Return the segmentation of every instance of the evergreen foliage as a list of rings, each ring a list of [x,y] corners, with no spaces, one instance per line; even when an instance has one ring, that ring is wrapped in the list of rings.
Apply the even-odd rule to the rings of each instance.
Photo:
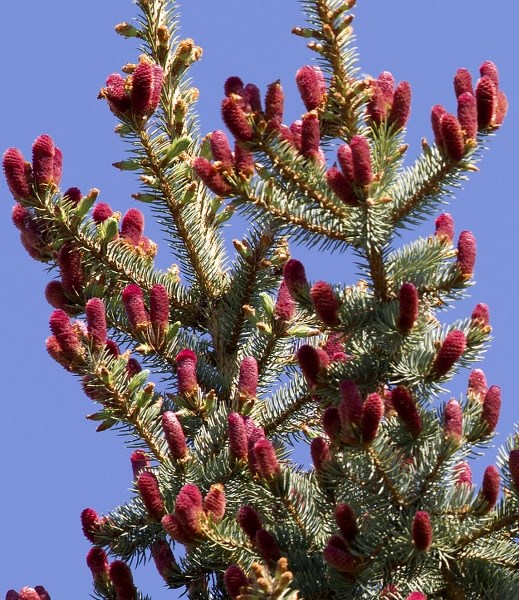
[[[485,145],[506,116],[506,103],[494,64],[484,63],[476,87],[465,69],[456,73],[457,116],[436,105],[432,112],[434,144],[425,143],[413,166],[405,167],[405,127],[411,104],[411,87],[386,72],[376,78],[359,78],[352,29],[354,0],[302,0],[306,26],[293,28],[315,53],[317,62],[296,72],[296,82],[307,112],[289,127],[283,123],[283,89],[276,81],[264,92],[234,76],[225,82],[221,116],[234,141],[220,130],[200,137],[189,68],[202,54],[191,39],[179,39],[177,10],[173,0],[134,0],[139,12],[134,25],[119,23],[116,32],[139,42],[142,55],[121,74],[111,74],[100,94],[118,121],[116,131],[127,145],[128,157],[115,165],[138,174],[141,189],[133,198],[152,206],[179,266],[162,272],[153,265],[158,246],[145,235],[142,213],[133,207],[123,216],[97,200],[98,191],[60,190],[61,153],[49,136],[41,135],[34,143],[31,164],[13,147],[3,155],[4,172],[14,198],[13,221],[30,256],[48,265],[56,275],[45,290],[52,312],[47,349],[51,356],[79,379],[85,393],[96,403],[98,430],[116,429],[128,436],[135,478],[133,499],[101,517],[91,508],[81,514],[83,532],[93,546],[86,559],[93,576],[93,598],[112,600],[146,599],[132,581],[131,565],[152,559],[169,589],[182,588],[193,599],[448,599],[519,598],[519,436],[512,434],[495,465],[486,469],[481,490],[474,489],[467,459],[492,441],[502,400],[498,386],[487,386],[483,372],[472,371],[466,396],[440,405],[436,396],[459,369],[478,361],[489,338],[488,310],[480,304],[469,318],[442,325],[437,316],[444,305],[461,297],[471,282],[476,250],[474,235],[464,230],[455,241],[452,219],[437,210],[471,172]],[[349,286],[307,281],[303,265],[290,255],[288,240],[340,251],[350,247],[357,257],[364,278]],[[223,227],[236,211],[248,217],[251,227],[230,253],[224,242]],[[437,215],[435,233],[401,246],[400,232]],[[293,459],[293,441],[309,444],[313,465],[306,469]],[[7,592],[9,600],[50,598],[42,586]]]

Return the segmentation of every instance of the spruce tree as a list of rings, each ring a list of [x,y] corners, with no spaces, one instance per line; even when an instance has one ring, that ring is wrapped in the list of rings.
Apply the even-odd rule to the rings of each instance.
[[[168,588],[186,590],[189,598],[477,599],[518,597],[519,437],[512,433],[495,466],[487,466],[480,489],[472,484],[471,457],[492,442],[498,422],[502,395],[472,363],[480,359],[490,335],[488,307],[479,303],[469,317],[447,324],[441,309],[462,297],[472,283],[477,241],[468,229],[455,234],[453,218],[440,207],[476,164],[486,143],[503,122],[508,105],[494,63],[484,61],[477,80],[464,68],[454,74],[454,114],[438,104],[431,111],[433,136],[414,161],[407,160],[404,136],[411,104],[411,87],[386,71],[375,77],[359,76],[352,29],[354,0],[306,0],[301,3],[307,24],[293,29],[315,53],[316,61],[294,74],[305,112],[300,120],[285,125],[283,82],[275,81],[264,90],[233,75],[224,82],[221,105],[224,130],[200,135],[196,112],[197,92],[189,78],[189,67],[202,56],[194,41],[180,38],[175,3],[168,0],[137,0],[138,16],[133,24],[119,23],[116,33],[139,42],[139,61],[108,77],[99,95],[112,112],[129,154],[115,166],[137,174],[140,188],[133,199],[151,207],[166,234],[176,265],[165,271],[154,267],[157,245],[146,234],[142,212],[133,206],[121,215],[98,197],[98,190],[60,189],[62,154],[52,137],[43,134],[34,141],[30,163],[16,147],[4,152],[3,169],[16,203],[11,216],[29,256],[50,266],[54,276],[44,291],[52,310],[47,352],[76,378],[96,408],[89,417],[100,431],[115,430],[125,435],[132,451],[133,499],[104,515],[86,507],[80,523],[92,547],[87,556],[95,598],[117,600],[147,599],[133,584],[131,565],[151,559]],[[308,280],[296,244],[355,254],[360,280],[339,285]],[[250,222],[245,237],[227,248],[223,228],[239,213]],[[460,368],[471,368],[464,397],[446,399],[446,386]],[[50,597],[43,587],[7,591],[7,600],[42,600]],[[402,245],[401,232],[425,221],[431,223],[431,234]],[[293,445],[309,445],[312,465],[299,465]]]

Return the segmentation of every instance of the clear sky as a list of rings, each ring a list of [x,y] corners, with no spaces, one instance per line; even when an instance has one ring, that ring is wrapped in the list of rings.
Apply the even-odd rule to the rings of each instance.
[[[51,276],[24,252],[10,218],[12,199],[2,179],[0,183],[0,233],[2,285],[0,297],[3,339],[0,349],[1,402],[0,437],[2,446],[0,502],[0,597],[10,588],[43,584],[55,600],[86,598],[91,590],[91,577],[84,561],[89,545],[80,532],[79,514],[87,505],[105,513],[129,497],[130,474],[129,451],[112,432],[99,434],[85,416],[95,408],[82,393],[78,382],[45,354],[50,309],[43,297],[43,288]],[[519,208],[516,189],[519,86],[517,74],[519,3],[507,0],[492,5],[482,0],[441,0],[436,2],[359,0],[354,23],[358,37],[361,72],[376,75],[383,70],[391,70],[397,80],[409,80],[413,89],[412,116],[408,128],[409,157],[417,155],[422,136],[432,139],[429,122],[430,107],[438,102],[455,111],[451,79],[458,66],[468,67],[476,78],[479,65],[488,58],[498,65],[511,108],[504,127],[491,142],[488,154],[449,210],[454,215],[458,232],[470,228],[478,239],[477,283],[470,291],[472,297],[442,317],[447,320],[469,314],[477,301],[490,304],[494,341],[483,364],[489,383],[502,386],[504,404],[499,431],[508,434],[519,419],[519,400],[516,385],[519,286],[517,265]],[[0,150],[16,145],[29,157],[32,141],[41,133],[49,133],[64,153],[63,187],[100,188],[101,198],[120,211],[136,204],[129,196],[138,188],[131,174],[120,174],[110,164],[124,157],[124,146],[112,131],[116,121],[104,103],[95,99],[107,75],[138,56],[134,40],[125,41],[113,32],[113,25],[135,16],[131,0],[20,1],[3,3],[1,36],[3,52],[0,100]],[[291,122],[304,111],[293,81],[296,70],[313,59],[303,40],[290,34],[291,27],[304,24],[297,0],[187,0],[180,5],[185,18],[182,32],[204,48],[204,58],[191,72],[199,90],[203,133],[222,127],[219,114],[223,80],[230,75],[237,75],[262,87],[280,78],[287,93],[286,121]],[[293,247],[293,255],[304,261],[310,278],[347,283],[355,282],[354,268],[347,254],[324,260],[316,253]],[[136,583],[155,600],[177,597],[176,592],[165,590],[153,566],[136,570]],[[456,395],[465,389],[468,372],[462,372],[451,386]],[[149,220],[146,233],[160,243],[160,233]],[[494,458],[495,452],[480,461],[477,478]],[[424,236],[433,231],[433,220],[421,229]]]

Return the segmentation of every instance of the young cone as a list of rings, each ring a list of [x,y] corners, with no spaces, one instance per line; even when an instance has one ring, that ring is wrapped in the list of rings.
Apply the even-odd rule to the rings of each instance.
[[[232,600],[236,600],[241,593],[241,589],[247,585],[248,581],[247,577],[241,568],[237,565],[232,564],[227,568],[224,574],[224,584],[227,591]]]
[[[139,474],[137,481],[137,487],[149,515],[155,520],[160,522],[165,512],[163,499],[159,487],[157,477],[152,473],[148,471],[144,471]]]
[[[312,287],[310,291],[310,296],[316,313],[320,320],[326,325],[332,327],[338,324],[339,320],[338,309],[339,311],[339,303],[335,293],[330,285],[323,281],[317,281]]]
[[[354,540],[357,535],[359,530],[358,527],[355,513],[351,507],[351,506],[345,503],[341,503],[336,505],[334,514],[336,522],[344,539],[349,542]]]
[[[415,549],[419,552],[426,552],[431,546],[433,536],[429,513],[425,511],[418,511],[415,515],[412,526],[412,538]]]
[[[191,349],[185,349],[177,354],[176,359],[178,382],[178,394],[188,394],[193,393],[198,389],[198,385],[196,375],[196,370],[197,356]]]
[[[24,158],[21,152],[16,148],[10,148],[3,154],[3,169],[7,184],[15,200],[20,200],[30,196],[30,187],[27,178],[26,167]]]
[[[134,600],[137,592],[133,581],[133,577],[129,566],[122,561],[118,560],[111,563],[109,570],[109,577],[114,589],[116,596],[116,600]]]
[[[466,346],[466,339],[464,333],[459,330],[453,330],[448,333],[438,351],[432,366],[432,371],[435,376],[440,377],[445,376],[464,353]]]
[[[494,432],[497,426],[499,419],[502,401],[501,400],[501,390],[499,386],[494,385],[489,388],[484,397],[481,415],[481,419],[486,427],[486,433],[490,434]]]
[[[162,414],[161,420],[162,422],[162,427],[164,434],[170,453],[174,460],[181,460],[187,457],[188,451],[185,435],[181,425],[175,413],[171,411],[167,411]]]

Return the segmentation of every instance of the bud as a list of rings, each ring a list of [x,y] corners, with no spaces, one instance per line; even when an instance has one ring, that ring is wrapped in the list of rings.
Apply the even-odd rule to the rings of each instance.
[[[444,117],[447,113],[446,109],[441,105],[434,105],[431,111],[431,123],[433,131],[435,138],[435,142],[438,147],[441,148],[443,147],[443,137],[441,124]]]
[[[220,162],[222,170],[231,170],[234,164],[231,148],[228,139],[224,132],[217,129],[210,134],[209,138],[211,150],[214,160]]]
[[[338,309],[339,311],[339,303],[333,288],[327,283],[323,281],[317,281],[312,287],[310,291],[310,295],[315,312],[319,319],[326,325],[332,327],[338,324],[339,320]]]
[[[480,369],[475,369],[469,374],[467,394],[475,397],[478,401],[482,402],[487,392],[487,383],[486,378],[484,372]]]
[[[237,565],[231,564],[226,570],[223,578],[225,587],[232,600],[236,600],[240,594],[241,589],[249,583],[247,577],[241,568]]]
[[[336,522],[344,539],[349,542],[355,538],[359,531],[355,513],[349,505],[345,503],[341,503],[336,505],[334,514]]]
[[[318,474],[322,470],[325,464],[331,461],[331,455],[329,445],[323,437],[317,437],[312,440],[310,448],[310,451],[313,464],[316,471]]]
[[[449,213],[443,213],[438,216],[435,222],[435,236],[452,242],[454,238],[454,221],[452,217]]]
[[[337,167],[333,166],[326,171],[326,180],[329,187],[344,204],[351,206],[357,206],[359,203],[351,184]]]
[[[277,562],[281,557],[281,553],[277,543],[277,541],[273,534],[264,529],[260,529],[256,532],[255,539],[255,544],[263,560],[270,566]]]
[[[92,574],[94,581],[99,580],[103,580],[104,576],[108,576],[108,558],[105,552],[102,548],[94,547],[89,550],[86,559],[86,563]]]
[[[164,505],[157,478],[154,474],[148,471],[144,471],[139,474],[137,481],[137,487],[138,489],[144,504],[150,516],[155,520],[160,522],[165,512]]]
[[[352,555],[345,540],[340,535],[332,535],[329,540],[323,551],[323,557],[326,563],[327,563],[332,567],[343,573],[352,574],[356,573],[360,567],[360,560],[357,556]]]
[[[256,359],[252,356],[248,356],[243,358],[240,365],[238,387],[238,393],[245,396],[248,399],[255,398],[257,394],[258,376],[258,367]]]
[[[430,548],[432,541],[432,528],[430,520],[429,513],[425,511],[418,511],[414,517],[412,527],[412,538],[416,551],[421,552],[425,552]]]
[[[401,287],[399,293],[399,314],[397,320],[397,327],[400,333],[404,335],[408,334],[414,326],[418,318],[419,301],[416,287],[411,283],[404,283]]]
[[[3,168],[6,181],[10,191],[15,199],[18,200],[31,196],[30,188],[27,176],[26,166],[24,158],[21,152],[16,148],[8,148],[3,155]]]
[[[163,431],[171,456],[176,460],[183,460],[187,455],[188,451],[185,436],[181,424],[173,411],[167,411],[163,413],[161,418]]]
[[[167,582],[168,571],[178,570],[178,566],[175,559],[169,543],[164,540],[160,539],[154,542],[151,547],[151,551],[154,562],[158,572]]]
[[[107,336],[107,326],[104,302],[99,298],[92,298],[86,302],[85,310],[87,323],[88,336],[96,349],[104,348]]]
[[[254,134],[253,130],[241,105],[239,100],[233,96],[225,98],[222,102],[221,109],[222,119],[230,131],[237,140],[245,142],[251,141]]]
[[[457,116],[462,129],[467,139],[475,139],[477,135],[478,124],[477,105],[475,97],[469,93],[462,93],[458,99],[458,105]]]
[[[55,146],[52,139],[48,134],[43,134],[37,138],[33,144],[32,151],[32,159],[33,175],[35,183],[39,185],[46,185],[55,183],[54,174]]]
[[[453,470],[456,476],[455,485],[459,486],[463,485],[472,486],[472,472],[469,463],[465,461],[461,461],[456,465]]]
[[[516,448],[511,450],[509,455],[508,464],[511,480],[514,486],[519,490],[519,449]]]
[[[457,264],[461,273],[467,278],[472,276],[476,258],[476,240],[471,231],[462,231],[460,234],[457,247]]]
[[[20,597],[17,591],[11,589],[7,591],[5,600],[20,600]]]
[[[152,286],[150,293],[150,318],[152,326],[160,331],[165,331],[169,324],[169,296],[166,287],[160,284],[156,284]]]
[[[121,235],[130,245],[137,246],[141,240],[144,230],[144,216],[142,212],[136,208],[132,208],[127,211],[122,220],[121,225]]]
[[[293,259],[289,259],[283,269],[284,281],[292,297],[295,298],[300,294],[304,293],[308,288],[308,283],[304,267],[300,261]]]
[[[109,570],[109,578],[113,585],[117,600],[135,600],[137,591],[133,582],[133,577],[129,566],[122,561],[118,560],[111,563]]]
[[[461,406],[455,399],[451,399],[445,407],[444,414],[444,432],[447,437],[452,440],[458,442],[461,440],[463,429],[463,414]]]
[[[121,22],[115,26],[115,30],[118,34],[127,38],[132,37],[140,37],[140,33],[138,29],[131,25],[125,22]]]
[[[324,78],[319,68],[307,65],[305,65],[296,72],[295,80],[304,105],[307,111],[311,111],[319,107],[324,97],[323,83]]]
[[[265,98],[265,116],[268,123],[271,128],[278,128],[282,124],[284,108],[284,93],[279,80],[274,82],[268,86]]]
[[[469,93],[474,96],[472,77],[469,71],[465,68],[459,68],[456,72],[454,79],[454,88],[457,99],[464,93]]]
[[[478,124],[479,130],[485,130],[491,127],[494,123],[497,106],[497,88],[493,80],[489,76],[484,76],[479,79],[476,88],[475,95],[477,104]]]
[[[280,468],[273,445],[268,439],[264,438],[257,441],[254,445],[254,454],[260,475],[264,478],[267,479],[271,478],[280,473]]]
[[[100,202],[94,206],[92,213],[92,217],[95,223],[99,224],[111,217],[114,213],[108,203]]]
[[[483,403],[481,417],[482,422],[486,423],[486,434],[490,434],[494,432],[497,426],[499,419],[501,406],[502,402],[501,397],[501,390],[499,386],[493,385],[487,390]]]
[[[354,184],[361,186],[365,186],[370,184],[373,180],[371,157],[369,144],[366,138],[360,135],[356,135],[351,138],[349,145],[351,149],[353,162]]]
[[[143,293],[140,287],[135,284],[129,284],[124,289],[122,293],[122,300],[128,320],[132,329],[138,329],[146,327],[149,323],[149,316],[144,304],[143,297]]]
[[[262,527],[261,521],[259,515],[253,507],[249,505],[244,505],[238,510],[237,517],[237,521],[240,527],[249,538],[254,539],[256,534]]]
[[[346,380],[339,383],[339,389],[341,400],[338,408],[340,421],[343,431],[348,431],[351,424],[359,425],[362,415],[362,407],[363,405],[361,393],[354,381]]]
[[[406,600],[427,600],[427,596],[421,592],[415,591],[416,592],[412,592],[409,596],[407,596]]]
[[[471,315],[471,321],[475,324],[481,327],[489,327],[489,320],[490,318],[488,305],[483,303],[478,303],[475,307]]]
[[[441,377],[445,376],[464,353],[466,346],[466,338],[463,332],[459,330],[452,330],[447,335],[438,351],[432,366],[432,373],[437,377]]]
[[[159,65],[142,62],[136,68],[133,74],[132,81],[132,85],[130,97],[131,107],[134,114],[141,116],[149,115],[154,112],[159,103],[162,86],[163,74],[162,69]]]
[[[282,321],[290,321],[294,315],[295,311],[295,303],[291,296],[286,283],[284,279],[281,283],[278,293],[274,310],[274,314],[276,318]]]
[[[57,261],[64,290],[69,293],[81,294],[84,284],[83,261],[81,251],[71,243],[68,242],[62,245],[58,253]]]
[[[455,162],[461,161],[465,153],[465,143],[462,129],[457,117],[449,113],[445,113],[441,119],[441,136],[443,149],[447,157],[451,160]]]
[[[409,118],[411,105],[411,98],[412,96],[410,84],[404,81],[398,84],[394,92],[393,100],[388,119],[390,123],[394,124],[398,130],[405,127]]]
[[[329,407],[324,411],[322,419],[323,428],[326,434],[331,441],[333,441],[338,438],[341,432],[341,426],[339,418],[339,411],[337,407],[333,406],[334,407]]]
[[[360,424],[360,428],[363,444],[370,444],[376,437],[381,420],[384,414],[384,403],[381,397],[376,393],[371,393],[363,404]]]
[[[72,360],[76,359],[82,354],[83,350],[81,342],[75,329],[72,325],[68,316],[64,311],[57,309],[51,315],[49,321],[50,328],[56,339],[65,358]]]
[[[69,300],[65,293],[62,282],[57,280],[53,280],[46,285],[44,294],[47,301],[53,308],[59,309],[67,312],[67,307]]]
[[[226,502],[224,491],[224,486],[221,484],[215,484],[211,486],[204,500],[203,505],[204,512],[212,517],[213,521],[217,522],[221,521],[225,514]]]
[[[297,360],[309,387],[313,387],[317,384],[317,380],[319,376],[327,367],[329,363],[329,359],[326,353],[320,349],[317,349],[309,345],[302,345],[298,350],[296,354]]]
[[[315,112],[310,112],[303,115],[301,131],[301,154],[305,157],[310,158],[316,161],[320,159],[320,133],[319,118]]]
[[[137,478],[142,471],[150,466],[149,460],[147,456],[143,450],[136,450],[130,455],[130,460],[132,469],[133,477]]]
[[[392,390],[392,394],[391,397],[393,405],[399,417],[402,421],[406,429],[410,432],[413,437],[417,437],[420,433],[422,429],[422,420],[414,399],[409,391],[404,386],[398,386]]]
[[[495,505],[499,496],[500,486],[500,475],[498,469],[493,465],[491,465],[486,468],[484,473],[481,491],[481,498],[485,504],[480,511],[484,514],[490,511]]]
[[[178,394],[186,394],[193,393],[198,389],[198,385],[196,375],[196,370],[197,356],[191,349],[184,349],[178,353],[175,360],[176,362],[178,382]]]
[[[93,508],[87,508],[82,511],[81,516],[82,531],[85,536],[92,544],[96,543],[94,535],[99,531],[101,523],[97,513]]]

